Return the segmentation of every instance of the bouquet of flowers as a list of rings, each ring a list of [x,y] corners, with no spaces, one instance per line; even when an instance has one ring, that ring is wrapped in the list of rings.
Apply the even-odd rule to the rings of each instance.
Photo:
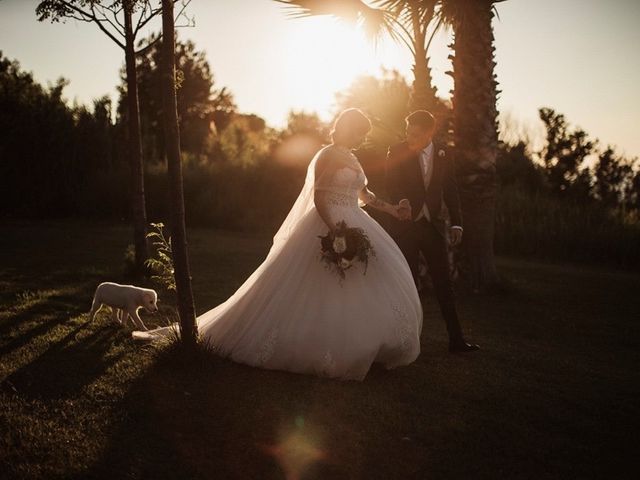
[[[328,268],[333,269],[343,280],[345,277],[345,271],[352,267],[356,260],[364,264],[364,270],[363,274],[366,274],[369,258],[375,256],[375,252],[369,239],[362,228],[348,227],[344,221],[340,221],[337,225],[335,232],[329,232],[323,236],[318,236],[321,240],[321,247],[322,259]]]

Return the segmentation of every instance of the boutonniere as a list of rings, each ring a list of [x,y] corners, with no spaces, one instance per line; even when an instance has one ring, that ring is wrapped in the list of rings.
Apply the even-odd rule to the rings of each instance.
[[[441,157],[445,157],[446,155],[446,153],[444,149],[440,149],[438,152],[438,156]]]

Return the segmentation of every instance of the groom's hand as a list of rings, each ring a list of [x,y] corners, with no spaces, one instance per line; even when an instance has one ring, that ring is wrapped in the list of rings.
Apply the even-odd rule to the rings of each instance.
[[[400,220],[405,221],[411,220],[412,216],[412,211],[410,203],[408,199],[401,199],[398,205],[398,212]]]

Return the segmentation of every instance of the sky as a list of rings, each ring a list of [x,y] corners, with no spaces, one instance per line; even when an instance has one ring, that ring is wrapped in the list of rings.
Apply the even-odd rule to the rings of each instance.
[[[571,124],[583,128],[591,137],[616,147],[619,153],[632,157],[640,156],[640,27],[640,0],[508,0],[497,5],[499,17],[494,20],[497,73],[500,91],[498,110],[513,120],[513,124],[539,134],[542,128],[537,115],[539,107],[550,107],[563,114]],[[192,0],[187,11],[195,18],[195,27],[178,29],[179,38],[193,40],[198,50],[205,51],[218,88],[228,87],[240,111],[260,115],[273,127],[283,127],[290,110],[317,111],[323,119],[329,120],[335,111],[335,94],[348,87],[359,74],[380,75],[381,67],[399,70],[407,79],[411,79],[412,58],[403,46],[384,40],[374,47],[357,28],[326,17],[300,20],[288,18],[282,5],[270,0]],[[0,0],[0,49],[5,57],[16,60],[40,82],[47,84],[63,76],[71,82],[64,92],[67,99],[84,104],[108,93],[114,100],[124,53],[94,25],[70,20],[66,23],[37,22],[35,14],[36,0]],[[452,68],[448,59],[450,36],[443,31],[434,41],[430,63],[435,84],[441,97],[448,98],[454,82],[444,73]],[[157,22],[151,29],[160,30]]]

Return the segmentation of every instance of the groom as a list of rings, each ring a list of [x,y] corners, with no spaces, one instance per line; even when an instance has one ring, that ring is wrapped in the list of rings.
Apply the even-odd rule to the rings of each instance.
[[[427,264],[438,302],[448,330],[450,352],[468,352],[478,350],[478,345],[468,343],[464,338],[455,307],[453,287],[449,272],[443,206],[443,201],[449,211],[452,225],[450,230],[451,244],[456,245],[461,242],[463,229],[458,195],[450,152],[432,141],[435,130],[435,119],[429,111],[418,110],[406,117],[406,141],[390,147],[387,156],[387,189],[391,201],[400,203],[400,221],[394,221],[390,226],[390,232],[402,251],[411,269],[414,279],[418,285],[418,271],[419,253],[422,252]]]

